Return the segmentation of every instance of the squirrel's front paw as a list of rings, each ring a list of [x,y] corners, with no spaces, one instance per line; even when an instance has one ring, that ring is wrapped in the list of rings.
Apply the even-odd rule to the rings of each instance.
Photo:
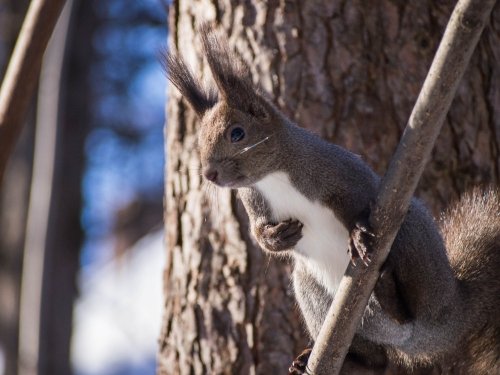
[[[267,250],[277,252],[293,248],[302,237],[302,229],[303,225],[300,221],[290,219],[276,224],[266,223],[267,224],[258,225],[255,232],[257,239],[262,246]]]
[[[352,263],[356,266],[356,260],[360,258],[366,266],[371,260],[371,253],[373,249],[373,241],[375,236],[368,219],[370,214],[369,210],[365,210],[360,217],[355,223],[354,228],[351,230],[348,248]]]
[[[302,375],[306,373],[306,368],[308,360],[312,350],[311,348],[307,348],[291,363],[293,364],[289,367],[288,374],[295,375]]]

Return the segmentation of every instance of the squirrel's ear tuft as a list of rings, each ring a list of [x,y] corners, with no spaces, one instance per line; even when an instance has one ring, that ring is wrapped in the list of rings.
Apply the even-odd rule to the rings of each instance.
[[[161,51],[161,61],[169,80],[180,92],[187,100],[196,113],[201,118],[206,111],[214,106],[217,102],[217,94],[212,90],[205,90],[195,78],[183,59],[180,55],[165,51]]]
[[[199,29],[203,50],[218,89],[223,99],[231,106],[246,112],[256,117],[262,117],[266,116],[264,99],[257,94],[252,82],[250,72],[246,64],[234,53],[229,49],[227,41],[216,32],[209,24],[205,23]]]

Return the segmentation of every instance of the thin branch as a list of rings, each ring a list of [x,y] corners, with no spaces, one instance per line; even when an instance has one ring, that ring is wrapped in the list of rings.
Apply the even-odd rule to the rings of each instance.
[[[40,70],[42,57],[57,20],[66,0],[33,0],[30,5],[11,58],[0,90],[0,184],[10,154],[21,131],[26,111],[32,97]]]
[[[381,185],[377,200],[370,219],[376,234],[376,241],[370,267],[355,267],[349,266],[342,280],[316,342],[308,362],[307,373],[317,375],[338,374],[343,364],[346,355],[374,287],[379,277],[379,270],[387,257],[395,237],[404,219],[417,184],[430,155],[457,88],[496,0],[460,0],[455,7],[427,77],[418,98],[402,138]]]

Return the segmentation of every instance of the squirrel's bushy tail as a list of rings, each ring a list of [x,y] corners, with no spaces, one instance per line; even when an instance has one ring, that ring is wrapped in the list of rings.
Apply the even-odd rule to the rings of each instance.
[[[500,305],[500,246],[500,191],[493,189],[482,190],[478,188],[465,195],[444,214],[441,223],[441,228],[450,263],[458,280],[462,281],[471,286],[476,285],[481,287],[480,291],[488,296],[489,292],[496,292],[496,302]]]
[[[488,374],[492,371],[500,371],[500,190],[491,188],[484,190],[477,188],[465,195],[443,215],[441,222],[441,228],[451,266],[460,285],[467,298],[467,309],[472,316],[479,318],[470,342],[466,343],[462,359],[465,373]]]

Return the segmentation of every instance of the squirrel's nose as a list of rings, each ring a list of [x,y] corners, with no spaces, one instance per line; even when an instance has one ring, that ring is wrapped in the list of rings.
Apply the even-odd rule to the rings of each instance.
[[[213,169],[206,169],[204,173],[205,178],[212,182],[215,182],[217,178],[218,174],[217,170]]]

